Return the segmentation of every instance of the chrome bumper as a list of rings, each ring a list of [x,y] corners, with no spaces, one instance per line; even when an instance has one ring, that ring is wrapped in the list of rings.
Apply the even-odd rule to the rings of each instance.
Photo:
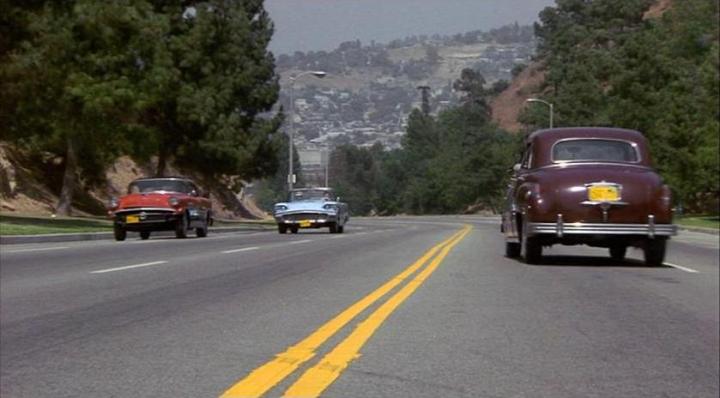
[[[329,222],[335,222],[337,219],[337,215],[329,213],[302,211],[304,212],[286,213],[276,214],[274,217],[277,223],[284,224],[298,224],[309,221],[313,224],[323,224]]]
[[[554,235],[560,238],[566,235],[640,235],[652,238],[656,236],[672,236],[677,235],[678,227],[673,224],[655,224],[653,216],[648,217],[648,224],[621,224],[599,223],[564,223],[560,214],[556,223],[528,223],[527,228],[528,236],[546,234]]]
[[[176,213],[176,210],[172,208],[156,207],[135,207],[133,208],[125,208],[114,211],[114,214],[137,213],[144,212],[151,213],[149,212],[158,213]]]

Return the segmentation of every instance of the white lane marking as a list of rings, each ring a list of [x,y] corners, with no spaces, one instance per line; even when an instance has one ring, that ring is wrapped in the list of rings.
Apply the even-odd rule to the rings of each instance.
[[[686,272],[693,273],[699,273],[699,271],[686,267],[671,263],[667,262],[665,262],[664,265],[669,266],[674,268],[679,269]]]
[[[257,250],[261,248],[258,246],[254,246],[252,247],[248,247],[237,249],[229,250],[221,252],[225,254],[234,253],[248,251]]]
[[[167,263],[167,261],[154,261],[156,262],[151,262],[133,265],[126,266],[107,269],[93,271],[90,273],[105,273],[124,270],[130,269],[150,266],[162,264]]]
[[[268,235],[270,231],[266,232],[252,233],[240,233],[242,232],[234,233],[222,233],[222,235],[218,235],[221,233],[216,233],[216,235],[211,236],[211,238],[218,239],[230,238],[235,237],[244,237],[259,236]]]
[[[65,249],[69,249],[70,247],[65,246],[61,246],[59,247],[50,247],[42,248],[24,249],[5,251],[2,252],[6,253],[17,253],[26,252],[45,251],[56,250]]]
[[[265,232],[266,233],[251,233],[247,234],[241,233],[227,233],[212,235],[202,239],[204,240],[202,241],[225,239],[243,237],[247,237],[267,235],[269,233]],[[136,240],[128,242],[134,244],[144,244],[168,242],[187,243],[187,240],[177,239],[173,236],[169,235],[165,235],[163,236],[158,236],[157,239],[143,240]]]
[[[312,242],[312,240],[308,240],[310,239],[306,240],[301,240],[297,241],[289,242],[289,244],[300,244],[310,242]]]
[[[331,239],[339,239],[344,238],[348,235],[337,235],[330,238]]]

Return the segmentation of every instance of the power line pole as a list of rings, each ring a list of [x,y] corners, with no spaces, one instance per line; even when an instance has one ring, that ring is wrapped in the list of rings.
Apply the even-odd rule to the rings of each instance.
[[[417,89],[421,91],[422,99],[421,111],[426,115],[430,115],[430,87],[426,85],[421,85],[423,86],[417,86]]]

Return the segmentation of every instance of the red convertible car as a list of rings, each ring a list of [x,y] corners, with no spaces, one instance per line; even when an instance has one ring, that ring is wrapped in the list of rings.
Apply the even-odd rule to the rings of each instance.
[[[129,184],[127,195],[110,200],[108,215],[114,220],[114,235],[116,240],[121,241],[125,240],[128,231],[139,232],[141,239],[148,239],[152,231],[161,231],[166,230],[175,231],[176,238],[185,238],[189,229],[194,229],[197,237],[205,237],[212,222],[211,204],[207,193],[203,193],[194,182],[186,178],[180,177],[169,177],[167,178],[146,178],[138,179]]]
[[[506,237],[506,256],[511,257],[522,256],[527,263],[537,263],[541,261],[543,247],[557,244],[570,245],[582,244],[608,248],[612,259],[623,260],[629,246],[643,249],[646,264],[657,267],[663,264],[668,238],[677,233],[677,227],[672,224],[671,191],[652,167],[647,141],[638,131],[613,128],[559,128],[536,131],[527,137],[521,163],[515,165],[508,192],[501,228]]]

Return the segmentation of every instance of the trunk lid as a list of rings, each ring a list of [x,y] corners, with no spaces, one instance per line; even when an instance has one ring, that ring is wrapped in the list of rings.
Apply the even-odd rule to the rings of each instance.
[[[649,167],[608,164],[578,165],[551,166],[537,174],[540,191],[540,197],[547,201],[546,209],[550,210],[546,222],[555,222],[558,214],[562,214],[564,222],[603,223],[647,223],[657,191],[662,184],[660,177]],[[616,201],[595,200],[593,205],[589,197],[588,184],[604,184],[611,185],[618,184],[620,198]],[[603,207],[607,209],[604,217]]]

